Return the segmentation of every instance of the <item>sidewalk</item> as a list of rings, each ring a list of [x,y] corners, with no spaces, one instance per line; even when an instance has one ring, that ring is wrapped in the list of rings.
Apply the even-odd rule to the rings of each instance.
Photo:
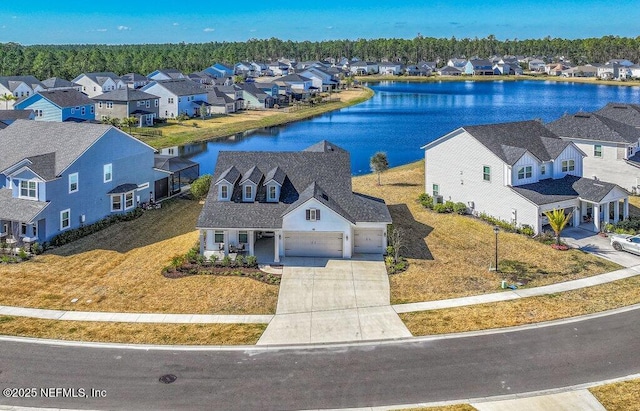
[[[489,294],[434,301],[402,304],[393,305],[394,310],[398,313],[403,313],[432,310],[506,301],[524,298],[569,291],[598,285],[635,276],[640,274],[640,265],[633,267],[580,279],[538,287],[526,289],[519,289]]]

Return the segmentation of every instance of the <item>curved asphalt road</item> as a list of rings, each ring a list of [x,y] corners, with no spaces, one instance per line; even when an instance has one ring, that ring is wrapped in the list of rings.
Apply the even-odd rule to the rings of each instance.
[[[511,394],[580,384],[640,373],[640,306],[629,311],[551,326],[476,336],[353,346],[314,348],[248,348],[244,350],[151,350],[63,346],[5,341],[0,341],[0,388],[11,387],[106,389],[106,399],[59,398],[0,399],[0,404],[42,407],[109,409],[147,409],[278,410],[356,407],[437,401]],[[168,373],[178,376],[172,385],[159,382],[159,377]]]

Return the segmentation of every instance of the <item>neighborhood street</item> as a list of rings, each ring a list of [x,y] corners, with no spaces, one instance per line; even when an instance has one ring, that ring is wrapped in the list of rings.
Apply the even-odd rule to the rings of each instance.
[[[33,387],[56,387],[107,390],[104,398],[2,398],[3,405],[92,409],[129,409],[134,402],[137,409],[171,410],[176,409],[250,410],[283,410],[356,407],[437,401],[521,393],[573,385],[630,375],[640,372],[640,364],[637,360],[640,344],[637,337],[640,333],[639,305],[619,312],[548,326],[536,326],[514,331],[482,333],[475,336],[456,336],[413,339],[402,342],[310,347],[242,347],[215,349],[201,347],[183,348],[123,347],[103,345],[96,347],[68,344],[23,342],[3,336],[0,351],[0,384],[4,388]],[[160,376],[174,374],[176,381],[168,384],[159,381]]]

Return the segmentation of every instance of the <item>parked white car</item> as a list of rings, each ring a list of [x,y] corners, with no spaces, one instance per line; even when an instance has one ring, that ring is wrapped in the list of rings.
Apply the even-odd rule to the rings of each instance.
[[[640,254],[640,235],[614,234],[610,236],[610,240],[611,244],[615,250],[620,251],[625,251],[636,254]]]

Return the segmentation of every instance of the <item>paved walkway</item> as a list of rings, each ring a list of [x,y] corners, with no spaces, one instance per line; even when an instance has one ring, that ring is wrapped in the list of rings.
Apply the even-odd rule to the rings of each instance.
[[[584,390],[570,391],[556,394],[506,400],[486,402],[472,403],[470,404],[479,411],[510,411],[514,410],[523,411],[542,411],[546,410],[561,411],[607,411],[602,405],[588,390]]]
[[[275,344],[320,343],[387,339],[411,337],[411,334],[390,305],[389,281],[383,261],[307,259],[288,259],[284,268],[279,294],[276,314],[259,340],[257,345]]]

